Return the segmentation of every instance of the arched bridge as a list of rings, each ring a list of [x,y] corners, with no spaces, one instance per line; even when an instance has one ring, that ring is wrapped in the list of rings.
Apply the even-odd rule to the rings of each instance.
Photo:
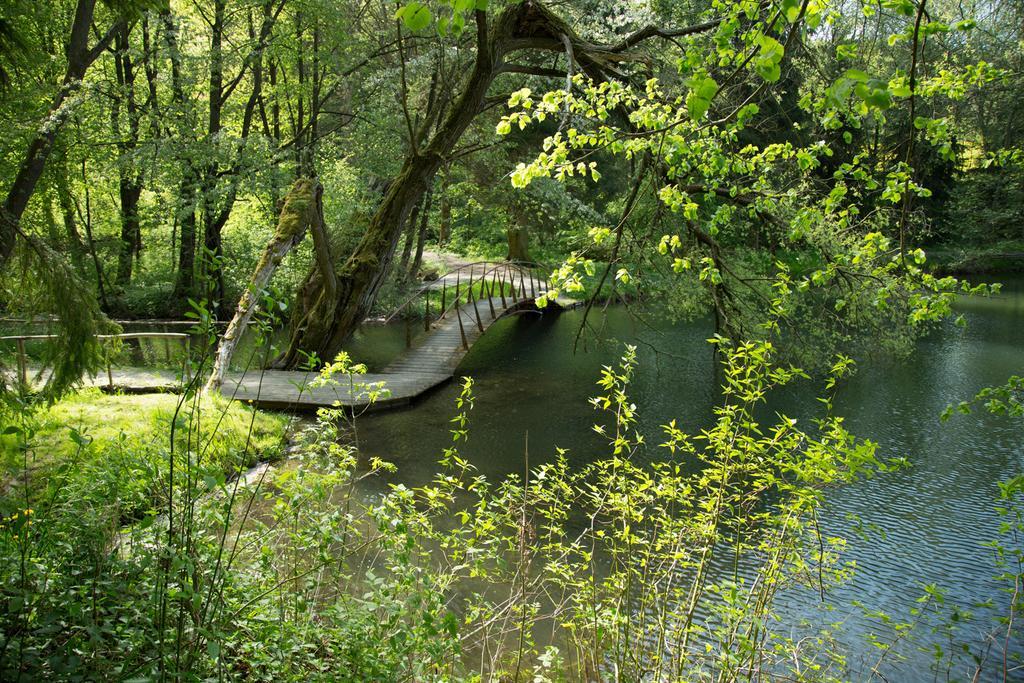
[[[356,410],[406,404],[433,388],[450,380],[461,360],[489,327],[503,317],[525,312],[538,312],[535,301],[550,290],[545,274],[551,271],[534,264],[483,261],[461,265],[434,282],[426,283],[386,318],[385,323],[399,316],[422,321],[425,332],[414,344],[407,338],[407,349],[379,373],[334,377],[335,381],[321,386],[314,371],[257,370],[225,373],[221,391],[224,396],[270,408],[302,411],[339,404]],[[188,333],[144,332],[107,336],[113,339],[160,338],[165,343],[175,339],[185,344],[184,364],[181,374],[163,370],[135,368],[114,368],[108,359],[104,373],[82,379],[82,384],[130,392],[177,391],[191,376],[188,348]],[[34,368],[30,376],[24,344],[54,338],[50,334],[0,337],[0,342],[17,342],[18,369],[14,376],[5,379],[27,386],[46,381],[49,370]],[[568,300],[549,301],[548,308],[557,310],[577,304]]]
[[[375,408],[405,404],[452,378],[458,365],[472,346],[492,324],[503,317],[537,309],[536,299],[550,290],[545,274],[551,272],[534,264],[482,261],[463,265],[434,282],[427,283],[388,316],[386,322],[405,314],[422,319],[426,333],[379,373],[354,376],[352,383],[347,377],[336,377],[337,382],[323,386],[311,386],[315,373],[270,370],[245,374],[227,373],[221,390],[224,395],[270,408],[291,409],[312,409],[337,403],[357,410],[370,406],[372,387],[382,381],[388,392],[371,402]],[[558,300],[547,303],[554,310],[574,305],[572,301]]]

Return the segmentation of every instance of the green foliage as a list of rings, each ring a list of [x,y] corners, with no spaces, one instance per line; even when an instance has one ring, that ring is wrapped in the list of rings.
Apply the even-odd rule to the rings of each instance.
[[[49,491],[59,489],[101,506],[115,502],[118,516],[130,520],[163,503],[162,480],[167,476],[169,439],[173,423],[177,429],[176,444],[179,459],[198,445],[188,441],[195,436],[203,442],[202,459],[210,470],[228,471],[236,465],[237,453],[248,450],[249,456],[242,464],[248,466],[260,459],[274,459],[279,451],[286,420],[266,413],[255,414],[251,409],[216,398],[205,399],[205,404],[181,404],[178,397],[166,394],[134,395],[105,395],[94,389],[73,394],[50,406],[37,409],[11,423],[19,425],[13,433],[0,437],[0,461],[3,465],[3,479],[29,487],[32,500],[46,499]],[[196,433],[181,428],[192,422],[192,415],[205,411],[219,416],[217,421],[201,424],[196,420]]]
[[[576,472],[562,459],[499,483],[479,478],[457,449],[468,437],[473,384],[464,384],[438,478],[420,488],[394,487],[369,501],[358,495],[360,478],[389,470],[385,462],[359,463],[351,415],[328,410],[299,434],[294,460],[278,470],[239,474],[274,448],[284,420],[215,401],[76,395],[47,409],[12,401],[2,439],[5,482],[0,529],[0,678],[113,679],[377,680],[578,679],[843,678],[829,632],[798,642],[776,620],[772,602],[780,590],[822,589],[847,576],[839,539],[822,539],[816,519],[828,487],[889,468],[832,413],[831,397],[851,363],[833,350],[903,350],[950,314],[956,296],[994,292],[933,274],[923,245],[1020,239],[1020,10],[1012,3],[821,2],[726,0],[704,3],[560,2],[558,21],[579,31],[573,66],[559,34],[519,43],[487,96],[510,92],[504,114],[486,107],[464,136],[445,149],[427,234],[447,220],[449,246],[462,252],[501,258],[510,229],[527,231],[537,261],[555,261],[552,295],[645,296],[669,315],[714,314],[723,366],[723,399],[711,427],[695,434],[672,422],[658,438],[640,433],[628,391],[635,355],[603,373],[597,399],[609,452]],[[276,3],[147,6],[111,1],[98,10],[104,22],[121,11],[133,19],[124,38],[101,56],[57,117],[46,114],[66,61],[64,39],[76,3],[16,1],[0,15],[1,120],[0,175],[11,182],[34,134],[66,120],[20,231],[17,260],[0,275],[0,309],[6,315],[54,314],[69,331],[50,352],[54,398],[103,357],[95,334],[111,330],[100,309],[136,315],[177,314],[224,279],[224,308],[240,293],[273,228],[290,181],[318,174],[333,258],[343,263],[404,168],[423,161],[423,143],[459,102],[460,84],[473,67],[475,19],[493,33],[495,13],[481,0],[414,1],[370,13],[362,3],[300,0]],[[778,354],[828,369],[821,418],[805,423],[760,414],[766,393],[807,380]],[[280,270],[275,286],[297,293],[314,263],[307,243]],[[929,587],[916,614],[896,620],[901,634],[945,606],[942,588]],[[1019,414],[1020,388],[1017,378],[977,400]],[[1003,488],[1007,539],[1020,532],[1019,482]],[[358,381],[359,367],[339,356],[316,382]],[[131,180],[140,182],[138,240],[124,233]],[[993,547],[1017,588],[1021,555],[1008,541]],[[389,311],[409,295],[396,278],[376,304]],[[284,233],[308,207],[294,196],[284,199]],[[615,45],[649,24],[661,29],[618,50]],[[671,27],[708,19],[704,27],[663,40]],[[197,264],[182,263],[183,239],[198,247]],[[740,562],[752,564],[756,581],[741,581]],[[370,384],[360,389],[379,399],[387,388]],[[132,277],[118,282],[125,255]]]
[[[698,39],[682,46],[678,69],[686,84],[685,98],[669,76],[649,78],[642,88],[615,81],[596,81],[575,73],[571,90],[552,90],[538,96],[528,87],[512,93],[497,133],[544,126],[547,119],[561,115],[579,125],[549,133],[531,162],[519,164],[511,176],[512,186],[523,189],[542,179],[601,178],[597,162],[588,160],[599,151],[630,160],[645,159],[662,169],[657,176],[640,167],[635,184],[654,193],[673,218],[662,233],[631,226],[636,252],[607,267],[605,280],[646,290],[664,287],[666,267],[680,276],[679,290],[693,293],[691,272],[703,286],[720,332],[737,341],[768,333],[783,335],[791,351],[820,350],[823,357],[857,340],[899,351],[949,313],[955,292],[991,293],[925,272],[926,256],[913,239],[931,232],[913,206],[942,211],[928,203],[939,186],[950,173],[939,163],[929,170],[926,163],[933,155],[947,163],[954,158],[954,142],[948,117],[920,115],[964,98],[968,88],[985,86],[1002,73],[983,63],[961,64],[909,81],[898,60],[850,66],[823,84],[793,78],[801,92],[787,116],[812,134],[788,138],[769,132],[774,111],[755,96],[780,80],[782,64],[797,34],[815,44],[814,28],[823,20],[841,25],[838,8],[816,3],[783,3],[778,9],[723,3],[714,50]],[[910,39],[917,51],[920,35],[971,30],[969,24],[915,26],[916,7],[908,2],[897,9],[908,21],[894,20],[880,29]],[[847,131],[833,142],[832,130],[893,127],[903,154],[887,154],[862,146],[847,152],[855,137]],[[566,264],[585,263],[611,236],[613,229],[599,224],[588,230],[594,244],[575,249]],[[751,71],[749,96],[735,96],[722,84]],[[911,120],[904,128],[886,121],[886,110],[908,107]],[[799,253],[806,267],[792,268],[779,255]],[[614,230],[616,254],[625,241],[622,230],[628,214]],[[644,240],[656,244],[659,258],[641,250]],[[732,43],[743,25],[742,42]],[[566,274],[566,287],[578,284]]]
[[[46,346],[43,360],[51,372],[41,393],[43,399],[52,400],[62,395],[78,382],[83,372],[98,370],[105,355],[102,344],[95,335],[120,332],[119,327],[107,319],[100,309],[97,301],[83,284],[79,276],[64,258],[43,241],[30,238],[23,246],[17,262],[0,274],[0,294],[8,303],[6,310],[14,314],[30,317],[40,310],[52,312],[61,321],[60,334]],[[0,378],[0,388],[5,383]]]
[[[243,472],[256,447],[277,432],[281,420],[201,402],[179,417],[175,450],[150,459],[143,443],[113,432],[128,403],[92,396],[56,405],[45,420],[25,418],[4,437],[19,455],[43,448],[66,454],[66,463],[93,462],[86,470],[57,466],[45,488],[33,488],[38,469],[26,460],[12,475],[0,525],[2,671],[55,679],[176,676],[246,680],[465,680],[524,677],[534,680],[590,680],[611,677],[694,680],[783,672],[796,680],[846,680],[845,661],[829,630],[797,640],[772,607],[779,591],[825,591],[853,570],[842,559],[843,539],[823,536],[816,521],[830,487],[899,466],[879,460],[874,443],[853,437],[833,410],[833,396],[853,367],[850,358],[837,357],[822,388],[823,415],[803,422],[781,414],[763,423],[760,408],[771,391],[809,380],[800,369],[778,363],[769,342],[732,345],[720,338],[711,340],[723,355],[722,398],[710,428],[692,433],[673,421],[653,440],[638,431],[638,409],[628,394],[637,354],[628,347],[619,366],[604,368],[592,404],[601,416],[595,430],[607,439],[606,455],[575,471],[564,456],[497,483],[478,475],[458,451],[471,434],[473,380],[465,378],[451,423],[452,442],[433,481],[418,488],[392,485],[383,495],[363,498],[359,482],[394,470],[380,459],[362,463],[354,446],[356,418],[339,408],[323,410],[296,435],[290,458],[278,468]],[[316,383],[339,382],[381,398],[387,388],[360,378],[365,368],[342,355],[322,371]],[[944,606],[942,590],[934,586],[897,633],[911,629]],[[114,481],[156,468],[153,505]],[[92,430],[62,430],[98,413],[108,420]],[[126,501],[138,504],[138,522],[122,528]],[[154,408],[154,432],[167,429]],[[1003,492],[1012,499],[1020,488],[1011,481]],[[1004,550],[1005,559],[1020,562],[1019,551]]]
[[[938,229],[950,242],[982,246],[1001,240],[1024,241],[1024,165],[1012,164],[996,169],[975,170],[964,174],[952,188],[948,206],[944,210]]]
[[[955,406],[951,405],[947,407],[941,416],[942,421],[946,421],[956,413],[965,414],[971,414],[976,406],[981,405],[988,413],[1018,418],[1024,417],[1024,377],[1018,376],[1011,376],[1004,385],[987,387],[978,392],[970,401],[963,401]]]

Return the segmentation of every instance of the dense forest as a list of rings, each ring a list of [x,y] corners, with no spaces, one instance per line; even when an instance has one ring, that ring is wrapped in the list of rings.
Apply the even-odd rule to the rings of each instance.
[[[4,0],[0,15],[0,539],[0,680],[686,681],[1017,680],[1024,677],[1024,303],[1024,5],[1014,0],[108,0]],[[876,442],[871,420],[847,422],[842,395],[860,367],[899,368],[965,338],[1010,360],[913,379],[925,422],[892,411],[877,427],[950,431],[977,453],[998,453],[998,474],[977,484],[986,509],[964,533],[994,583],[963,579],[899,588],[909,605],[873,604],[854,578],[866,562],[846,559],[860,535],[897,533],[878,521],[832,523],[843,492],[928,471],[919,451]],[[511,370],[505,401],[537,405],[563,450],[540,454],[512,417],[497,439],[511,456],[471,454],[482,391],[466,371],[497,346],[509,357],[548,326],[573,328],[540,340],[537,355],[565,353],[558,381],[592,348],[611,348],[590,380],[590,414],[566,408],[558,386]],[[372,439],[412,419],[420,451],[388,454],[431,463],[432,476],[408,481]],[[658,370],[657,404],[682,414],[706,385],[710,399],[700,418],[643,422],[649,364]],[[602,447],[594,454],[571,425],[581,422]],[[490,457],[510,460],[500,477],[482,473]],[[612,331],[620,318],[660,336]],[[426,406],[441,395],[451,411],[436,420]],[[880,402],[890,388],[882,370],[871,388]],[[828,616],[838,598],[857,618]],[[372,417],[402,402],[403,418]],[[694,358],[708,363],[693,384]],[[935,567],[955,560],[935,549]]]

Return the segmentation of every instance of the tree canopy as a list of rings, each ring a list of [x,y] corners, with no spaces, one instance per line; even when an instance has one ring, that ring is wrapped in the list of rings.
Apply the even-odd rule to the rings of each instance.
[[[0,19],[4,191],[0,239],[4,310],[10,315],[49,313],[61,318],[71,341],[55,355],[81,366],[96,355],[87,340],[115,317],[180,315],[202,301],[221,319],[229,318],[273,233],[282,200],[294,178],[316,176],[323,186],[325,240],[300,245],[271,280],[289,307],[289,343],[274,363],[289,368],[312,354],[327,360],[382,297],[421,267],[424,242],[550,262],[559,291],[649,296],[677,315],[710,309],[721,334],[738,339],[779,332],[807,350],[867,335],[898,345],[941,316],[962,284],[931,269],[927,252],[953,245],[1020,240],[1021,10],[1017,3],[894,0],[650,2],[413,2],[397,5],[296,0],[172,2],[16,1],[7,4]]]

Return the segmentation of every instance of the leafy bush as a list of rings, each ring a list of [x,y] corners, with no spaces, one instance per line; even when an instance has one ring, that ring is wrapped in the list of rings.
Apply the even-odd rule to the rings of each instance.
[[[419,488],[395,485],[383,496],[364,497],[359,481],[394,468],[376,459],[364,464],[350,442],[356,419],[339,408],[325,409],[296,435],[295,455],[275,471],[264,467],[242,475],[252,444],[219,445],[209,427],[226,409],[201,402],[178,423],[190,455],[180,460],[170,452],[133,461],[134,448],[107,462],[112,484],[98,478],[92,496],[67,486],[79,476],[78,462],[92,445],[76,430],[65,445],[68,465],[44,492],[12,489],[0,528],[0,670],[4,676],[57,679],[409,680],[729,680],[780,677],[796,680],[843,680],[850,673],[828,630],[797,639],[773,608],[780,590],[822,591],[850,574],[840,555],[844,540],[823,537],[816,522],[828,487],[897,466],[877,459],[873,442],[855,439],[832,412],[831,398],[852,364],[839,357],[824,384],[823,416],[804,425],[782,414],[766,425],[757,416],[768,392],[807,378],[800,370],[778,364],[767,341],[731,346],[716,339],[724,356],[722,398],[712,427],[691,435],[672,422],[663,427],[660,459],[638,458],[648,441],[637,431],[637,410],[627,395],[636,355],[630,347],[619,366],[604,368],[593,403],[605,418],[596,429],[608,439],[608,456],[574,471],[564,457],[498,483],[479,476],[457,450],[468,437],[473,381],[465,378],[452,423],[452,446],[443,453],[435,480]],[[122,528],[116,472],[153,465],[157,474],[159,503],[132,526]],[[363,369],[342,356],[315,381],[358,381]],[[45,432],[11,429],[23,455]],[[383,397],[387,389],[365,384],[361,390]],[[884,655],[904,634],[880,643]],[[207,460],[202,454],[220,448],[226,456]],[[1020,562],[1020,552],[1004,549],[1004,557]]]

